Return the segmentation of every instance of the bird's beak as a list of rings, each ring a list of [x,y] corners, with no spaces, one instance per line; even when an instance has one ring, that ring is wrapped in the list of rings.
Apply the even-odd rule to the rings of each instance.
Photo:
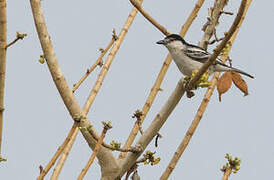
[[[166,44],[166,41],[165,40],[161,40],[156,42],[158,44]]]

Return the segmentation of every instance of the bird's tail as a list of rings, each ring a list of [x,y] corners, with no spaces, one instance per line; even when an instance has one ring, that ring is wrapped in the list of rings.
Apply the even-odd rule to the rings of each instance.
[[[218,62],[218,64],[214,67],[216,71],[220,71],[218,72],[225,71],[236,72],[242,74],[251,78],[253,78],[255,77],[239,69],[232,67],[229,66],[223,63]]]
[[[237,72],[244,75],[249,77],[253,79],[254,79],[254,76],[251,75],[243,71],[236,68],[230,67],[230,70],[228,71]]]

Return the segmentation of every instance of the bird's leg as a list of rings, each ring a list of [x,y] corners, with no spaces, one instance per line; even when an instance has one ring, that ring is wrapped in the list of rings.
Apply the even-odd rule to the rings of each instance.
[[[194,96],[195,95],[193,91],[187,89],[189,88],[187,88],[188,86],[189,81],[190,83],[191,77],[187,76],[183,79],[184,89],[186,89],[186,93],[188,98],[190,98]]]

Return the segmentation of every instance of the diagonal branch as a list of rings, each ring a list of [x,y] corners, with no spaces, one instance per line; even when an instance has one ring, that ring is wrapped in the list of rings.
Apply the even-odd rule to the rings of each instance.
[[[218,79],[220,73],[216,72],[213,77],[210,86],[205,94],[201,104],[191,124],[179,146],[177,149],[163,174],[162,173],[161,179],[167,179],[172,172],[179,160],[182,154],[185,150],[193,135],[206,109],[212,95],[215,87],[217,83],[217,79]],[[253,0],[248,0],[245,10],[237,29],[234,33],[230,40],[231,44],[232,45],[239,31],[239,29],[243,21],[249,6],[252,1]],[[222,56],[221,58],[223,62],[227,59],[227,56]]]
[[[102,145],[103,139],[104,139],[107,132],[111,127],[112,129],[112,126],[108,123],[104,123],[103,121],[104,127],[100,136],[99,140],[98,140],[94,150],[84,169],[81,172],[77,180],[82,180],[86,174],[88,170],[93,162],[96,156]]]
[[[185,91],[185,89],[182,84],[181,79],[178,83],[176,88],[171,95],[163,107],[160,111],[156,116],[153,121],[148,128],[144,133],[139,139],[137,143],[138,146],[142,147],[142,150],[144,150],[150,142],[152,139],[158,132],[167,119],[178,103]],[[209,61],[201,69],[206,71],[205,67],[208,68],[210,64],[214,61],[223,48],[231,37],[232,35],[235,31],[242,17],[246,4],[246,0],[242,0],[242,2],[237,15],[228,33],[225,38],[217,48],[211,56]],[[132,153],[128,153],[128,154],[124,160],[123,158],[122,165],[122,169],[120,173],[120,176],[124,174],[133,164],[141,154],[141,153],[136,154]],[[197,74],[190,82],[187,88],[192,87],[197,81],[200,77],[197,78]],[[203,72],[199,70],[199,72]]]
[[[225,37],[221,42],[214,50],[214,52],[207,61],[200,69],[197,73],[190,81],[187,85],[186,88],[187,91],[192,89],[193,88],[195,84],[208,69],[210,65],[212,65],[216,59],[228,42],[237,28],[240,22],[244,12],[246,5],[247,0],[242,0],[238,13],[233,23]]]
[[[125,24],[117,39],[115,32],[114,34],[113,32],[113,38],[111,42],[105,50],[105,53],[111,47],[114,42],[115,39],[116,42],[114,46],[113,46],[110,53],[109,54],[104,66],[101,71],[99,76],[94,87],[91,92],[89,97],[83,108],[84,114],[86,116],[88,112],[99,90],[105,75],[106,75],[108,69],[109,69],[110,65],[114,58],[119,48],[133,21],[137,13],[137,9],[133,8],[127,19]],[[78,128],[76,128],[72,134],[73,134],[70,139],[71,139],[69,143],[70,146],[65,148],[64,153],[63,153],[61,158],[58,162],[57,166],[55,169],[54,177],[58,178],[58,176],[62,168],[68,154],[76,137],[78,132]],[[115,148],[103,142],[102,141],[102,146],[111,150],[115,150],[125,152],[131,151],[132,152],[138,151],[134,148]],[[89,131],[89,128],[83,128],[84,129],[88,129],[88,130],[91,136],[95,140],[95,144],[97,142],[99,138],[97,134],[92,130],[94,129],[90,127],[91,131]],[[101,56],[103,56],[103,52],[100,57],[99,56],[98,61]],[[140,3],[143,1],[144,0],[141,0]],[[104,173],[101,174],[104,175]]]
[[[5,48],[6,48],[6,49],[14,44],[19,40],[23,40],[25,36],[26,38],[27,34],[23,33],[25,34],[22,34],[18,32],[16,32],[16,38],[11,42],[7,44]]]
[[[160,71],[154,84],[146,101],[142,109],[142,114],[140,122],[142,124],[153,103],[156,96],[160,88],[162,82],[169,66],[172,60],[172,58],[169,53],[169,55],[166,58]],[[203,4],[205,0],[198,0],[193,9],[191,13],[187,19],[185,23],[182,27],[180,31],[180,35],[183,37],[184,37],[190,26],[196,17],[198,12]],[[139,127],[137,123],[135,123],[133,129],[132,129],[128,138],[124,146],[124,148],[128,148],[133,142],[138,132],[138,127]],[[119,156],[119,158],[123,158],[125,157],[126,153],[121,153]]]
[[[107,58],[102,68],[94,86],[92,90],[89,95],[88,99],[87,99],[85,104],[83,110],[84,113],[88,113],[89,110],[94,101],[96,96],[102,85],[104,79],[109,69],[111,64],[123,41],[138,11],[134,8],[133,9],[128,17],[128,18],[122,29],[122,30],[119,35],[118,38],[115,43],[107,57]],[[140,3],[144,2],[142,1],[144,0],[139,0]]]
[[[183,79],[180,79],[175,89],[170,96],[164,105],[154,119],[148,128],[139,139],[137,143],[136,142],[137,146],[138,146],[142,148],[143,152],[153,138],[158,132],[165,122],[180,100],[182,96],[183,96],[185,91],[184,90]],[[126,172],[127,172],[130,167],[135,163],[137,159],[142,153],[142,152],[138,153],[128,153],[126,157],[122,159],[121,166],[122,168],[120,172],[120,177]]]
[[[50,180],[57,180],[61,172],[61,168],[62,169],[70,151],[76,138],[78,133],[78,129],[76,124],[75,122],[73,126],[76,125],[76,128],[71,128],[70,133],[72,133],[68,135],[66,139],[69,139],[65,146],[64,147],[62,151],[59,155],[62,153],[62,154],[57,163],[50,178]]]
[[[76,123],[74,123],[68,135],[60,147],[59,147],[54,155],[50,161],[46,166],[41,172],[38,178],[36,179],[38,180],[42,180],[51,168],[55,163],[58,158],[63,151],[66,146],[69,142],[74,131],[77,127]]]
[[[138,9],[138,10],[144,17],[164,34],[166,35],[166,36],[170,34],[166,28],[160,24],[154,19],[144,10],[139,2],[136,1],[138,0],[130,0],[130,1],[134,7]]]
[[[31,6],[36,28],[38,34],[44,55],[46,60],[54,82],[61,96],[63,101],[71,116],[77,123],[78,127],[80,128],[83,135],[90,147],[93,149],[95,148],[96,142],[91,136],[87,130],[88,128],[95,132],[95,129],[92,127],[90,122],[85,118],[84,114],[81,109],[76,100],[76,99],[68,85],[64,76],[62,73],[58,63],[57,58],[55,54],[45,22],[45,21],[41,7],[41,0],[30,0]],[[97,156],[103,172],[109,171],[111,168],[118,167],[116,160],[110,150],[105,148],[101,148]]]
[[[77,83],[73,85],[73,91],[72,89],[73,93],[74,93],[83,82],[88,76],[96,67],[97,66],[101,63],[102,63],[102,59],[104,56],[112,46],[115,41],[117,38],[117,37],[114,30],[113,29],[113,33],[112,38],[110,42],[105,49],[103,49],[100,55],[96,61],[94,63],[87,71],[84,75]]]

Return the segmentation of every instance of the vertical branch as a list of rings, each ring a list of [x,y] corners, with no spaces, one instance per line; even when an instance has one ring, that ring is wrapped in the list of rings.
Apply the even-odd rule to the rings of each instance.
[[[6,54],[7,36],[7,26],[6,7],[6,0],[0,0],[0,161],[2,160],[1,153],[2,148],[3,122],[4,104],[4,94],[5,82],[6,64]]]
[[[216,26],[219,24],[219,19],[225,6],[226,5],[227,5],[228,0],[216,0],[212,8],[209,9],[209,13],[210,17],[209,16],[208,21],[204,27],[204,32],[205,32],[201,42],[200,41],[199,46],[203,48],[203,49],[207,49],[208,44],[210,39],[215,31]]]
[[[186,134],[173,156],[166,169],[163,174],[162,173],[161,179],[167,179],[177,164],[182,154],[185,150],[191,139],[206,109],[214,90],[217,83],[217,79],[218,79],[220,73],[216,72],[213,77],[210,85],[206,92],[199,108]],[[246,15],[249,6],[252,1],[253,0],[248,0],[242,17],[236,30],[230,40],[231,44],[232,45],[239,31],[239,29]],[[227,56],[222,56],[221,59],[224,62],[227,58]]]
[[[162,82],[169,66],[172,60],[172,58],[170,54],[169,53],[165,60],[160,71],[154,84],[146,101],[142,109],[143,116],[142,114],[140,122],[142,124],[153,103],[156,96],[160,88]],[[199,11],[205,0],[198,0],[196,4],[188,18],[185,23],[182,27],[180,31],[180,34],[183,38],[194,20],[197,16],[197,14]],[[133,127],[123,148],[128,148],[133,142],[138,132],[138,125],[136,122]],[[126,154],[125,152],[124,152],[119,155],[119,158],[124,158]]]

